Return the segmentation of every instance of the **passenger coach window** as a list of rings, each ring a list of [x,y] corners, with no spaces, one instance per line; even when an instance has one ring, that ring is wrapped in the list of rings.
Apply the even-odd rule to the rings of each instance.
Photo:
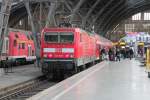
[[[74,34],[72,33],[60,33],[60,42],[63,43],[63,42],[68,43],[72,43],[74,40]]]
[[[44,38],[46,42],[58,42],[58,33],[45,33],[45,34]]]
[[[27,37],[29,41],[30,39],[30,38],[28,34]]]
[[[25,49],[25,43],[22,43],[22,49]]]
[[[31,40],[33,40],[33,36],[31,34]]]
[[[82,42],[82,34],[80,34],[80,42]]]
[[[18,41],[14,40],[14,46],[17,46],[17,42]]]
[[[19,43],[19,47],[17,48],[21,49],[21,43]]]

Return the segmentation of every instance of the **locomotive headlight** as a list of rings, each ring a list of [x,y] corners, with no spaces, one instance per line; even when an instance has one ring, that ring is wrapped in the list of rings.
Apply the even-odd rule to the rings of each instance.
[[[53,56],[54,55],[50,54],[49,53],[48,58],[52,58]]]

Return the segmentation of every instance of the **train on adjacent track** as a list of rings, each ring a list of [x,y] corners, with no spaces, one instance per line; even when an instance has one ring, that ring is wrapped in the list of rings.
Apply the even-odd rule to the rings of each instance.
[[[65,73],[75,73],[81,70],[85,69],[86,66],[84,65],[89,64],[93,64],[96,62],[101,60],[101,49],[104,48],[107,50],[112,47],[112,42],[94,33],[91,33],[83,30],[79,28],[45,28],[42,30],[41,37],[41,50],[40,50],[42,66],[42,70],[43,74],[47,76],[49,78],[59,77],[63,77]]]
[[[22,30],[14,29],[9,28],[8,31],[7,36],[5,37],[4,38],[2,52],[2,53],[0,57],[1,64],[3,64],[7,61],[8,61],[14,64],[18,64],[22,63],[31,62],[35,61],[36,58],[35,53],[34,41],[33,40],[32,33],[30,31],[26,31]]]

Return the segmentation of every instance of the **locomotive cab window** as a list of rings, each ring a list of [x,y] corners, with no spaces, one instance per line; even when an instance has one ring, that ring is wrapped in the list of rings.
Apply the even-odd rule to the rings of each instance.
[[[45,33],[44,40],[47,42],[56,42],[57,44],[58,40],[58,33]]]
[[[46,42],[59,43],[73,43],[74,41],[74,34],[70,32],[65,32],[55,33],[49,32],[51,33],[45,33],[44,38],[44,39]]]
[[[60,33],[60,43],[73,43],[74,39],[74,35],[75,34],[71,33],[67,32],[69,33]]]

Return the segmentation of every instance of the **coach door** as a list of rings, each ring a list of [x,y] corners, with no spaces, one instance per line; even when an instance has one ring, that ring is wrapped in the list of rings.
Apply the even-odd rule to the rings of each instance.
[[[28,56],[32,56],[32,52],[31,45],[28,45]]]

